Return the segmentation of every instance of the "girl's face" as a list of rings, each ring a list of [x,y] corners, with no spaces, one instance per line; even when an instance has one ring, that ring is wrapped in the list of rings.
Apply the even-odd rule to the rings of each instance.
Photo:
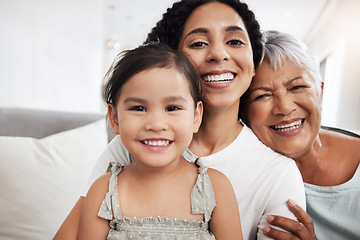
[[[294,67],[285,61],[275,72],[270,66],[269,62],[266,59],[257,69],[257,73],[253,80],[249,89],[249,96],[246,103],[246,112],[251,128],[260,140],[272,149],[289,157],[296,158],[300,157],[310,150],[316,137],[320,127],[321,109],[321,98],[316,90],[315,83],[308,76],[304,70]]]
[[[238,110],[240,98],[250,85],[251,79],[254,74],[253,56],[249,37],[242,19],[235,10],[225,4],[217,2],[211,2],[196,8],[185,23],[184,30],[179,45],[178,50],[188,53],[197,66],[199,73],[203,81],[205,90],[207,97],[207,105],[214,107],[227,108],[231,105]]]
[[[198,102],[195,109],[193,99],[190,93],[189,84],[183,75],[179,73],[175,67],[167,68],[161,68],[155,67],[139,73],[130,78],[127,83],[123,85],[117,104],[116,109],[110,104],[108,110],[111,125],[115,133],[119,134],[125,147],[134,157],[136,164],[145,166],[158,167],[163,167],[168,165],[179,159],[181,155],[189,145],[192,139],[193,133],[197,132],[201,122],[202,114],[202,103]]]

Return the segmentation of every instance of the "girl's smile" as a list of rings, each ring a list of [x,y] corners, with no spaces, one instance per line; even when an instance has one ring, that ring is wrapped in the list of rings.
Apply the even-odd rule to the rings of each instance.
[[[124,145],[133,156],[137,165],[148,167],[163,167],[177,163],[181,155],[189,145],[192,139],[193,133],[197,131],[201,123],[202,109],[201,101],[194,105],[194,100],[191,95],[189,83],[183,74],[180,74],[176,67],[165,68],[155,67],[138,73],[131,77],[123,86],[120,92],[115,110],[110,107],[109,116],[113,118],[115,122],[121,123],[116,126],[117,133],[123,141]]]

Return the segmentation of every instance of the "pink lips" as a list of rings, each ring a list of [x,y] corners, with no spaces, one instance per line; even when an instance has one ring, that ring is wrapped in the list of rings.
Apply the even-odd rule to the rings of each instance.
[[[232,83],[236,76],[234,73],[226,71],[215,71],[210,73],[202,75],[203,84],[213,88],[225,88],[232,84]]]
[[[149,151],[158,152],[162,151],[170,147],[172,141],[165,139],[148,139],[140,141],[145,147],[145,148],[149,150]]]

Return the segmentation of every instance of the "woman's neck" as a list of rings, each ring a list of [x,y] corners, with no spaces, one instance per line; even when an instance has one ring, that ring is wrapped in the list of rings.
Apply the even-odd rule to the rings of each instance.
[[[194,154],[198,156],[207,156],[215,153],[225,148],[234,141],[241,131],[243,127],[237,120],[238,116],[238,111],[233,109],[223,109],[219,111],[204,111],[203,121],[199,130],[194,136],[193,140],[189,147]]]

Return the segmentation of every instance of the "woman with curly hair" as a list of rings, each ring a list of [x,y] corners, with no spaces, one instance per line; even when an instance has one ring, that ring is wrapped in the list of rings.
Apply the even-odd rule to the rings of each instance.
[[[167,44],[172,48],[187,54],[194,64],[201,78],[206,97],[204,104],[204,110],[203,121],[198,132],[194,136],[189,148],[181,155],[187,160],[193,162],[199,158],[208,167],[218,170],[227,176],[234,189],[239,208],[244,239],[267,239],[262,230],[267,224],[266,218],[271,215],[279,215],[296,220],[295,216],[288,208],[286,204],[288,199],[292,199],[305,209],[305,196],[301,176],[293,160],[275,152],[261,143],[251,130],[239,121],[239,112],[240,98],[248,88],[255,73],[255,69],[261,60],[263,50],[260,27],[253,13],[246,4],[236,0],[183,0],[173,4],[149,34],[145,43],[157,41]],[[82,195],[85,196],[89,187],[95,179],[104,174],[110,162],[115,161],[123,165],[128,164],[132,161],[130,155],[122,145],[120,137],[116,136],[98,162]],[[56,235],[54,239],[60,239],[65,237],[75,240],[79,223],[81,207],[85,197],[81,197]]]

